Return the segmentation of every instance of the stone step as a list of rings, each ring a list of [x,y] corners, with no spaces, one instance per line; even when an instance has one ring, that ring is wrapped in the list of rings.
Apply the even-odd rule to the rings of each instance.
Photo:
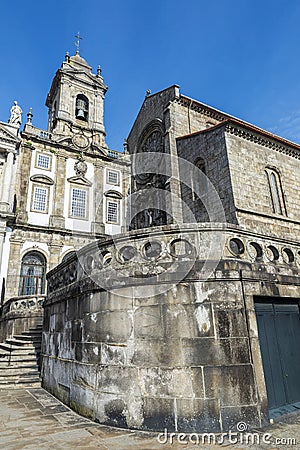
[[[15,374],[8,374],[6,375],[1,373],[6,371],[4,369],[0,371],[0,381],[10,380],[11,381],[17,381],[22,378],[22,379],[26,380],[30,378],[39,378],[40,375],[38,371],[37,370],[33,370],[28,372],[22,372],[18,373],[17,370]]]
[[[21,334],[22,335],[39,336],[42,336],[42,329],[40,330],[23,331]]]
[[[38,363],[41,348],[42,334],[42,324],[37,326],[12,337],[7,339],[4,343],[0,343],[0,389],[14,389],[23,387],[41,387],[40,375]]]
[[[41,382],[39,381],[34,380],[30,380],[26,382],[18,382],[14,383],[10,382],[0,384],[0,390],[15,389],[19,389],[40,388],[41,386]]]
[[[9,338],[10,339],[6,339],[5,343],[16,346],[24,346],[33,345],[33,344],[32,340],[21,339]]]
[[[37,341],[41,341],[41,335],[35,335],[24,334],[20,335],[14,335],[12,339],[20,341],[25,341],[23,342],[31,341],[33,342]]]
[[[33,332],[33,333],[37,332],[42,333],[43,329],[43,325],[39,325],[41,326],[38,326],[34,328],[30,328],[26,331],[23,332],[28,333],[26,332],[30,333]]]
[[[8,371],[16,371],[11,373],[13,374],[16,373],[20,373],[24,374],[27,369],[30,372],[34,371],[38,371],[38,366],[36,362],[29,362],[31,363],[24,362],[20,364],[15,364],[16,362],[12,364],[10,363],[5,366],[2,366],[0,370],[0,377],[4,375],[2,374],[8,373]]]
[[[30,375],[26,377],[25,376],[21,377],[8,377],[4,379],[1,379],[0,377],[0,385],[15,384],[35,383],[40,383],[40,379],[39,376],[32,376]]]
[[[28,367],[22,368],[18,367],[2,368],[0,371],[0,380],[6,379],[26,377],[29,376],[39,376],[39,373],[37,365],[34,367]]]
[[[31,353],[31,354],[27,352],[26,353],[18,352],[16,351],[11,353],[9,352],[3,352],[1,349],[0,351],[0,364],[8,360],[11,360],[15,362],[18,361],[22,362],[22,361],[26,362],[31,361],[36,361],[36,353]]]
[[[19,345],[18,346],[4,343],[0,343],[0,350],[1,352],[1,348],[4,352],[9,352],[7,353],[14,352],[20,352],[20,354],[35,354],[40,351],[40,347],[36,347],[32,345],[24,345],[23,347]]]
[[[31,358],[26,360],[22,359],[23,360],[17,359],[13,360],[9,359],[3,360],[0,361],[0,373],[1,371],[1,370],[6,368],[9,367],[23,368],[28,367],[37,367],[37,359],[35,358]]]
[[[13,352],[9,352],[1,353],[4,352],[0,350],[0,361],[5,361],[10,359],[13,361],[25,361],[35,359],[36,361],[37,355],[35,351],[29,352],[28,351],[24,352],[23,350],[18,351],[16,350]]]

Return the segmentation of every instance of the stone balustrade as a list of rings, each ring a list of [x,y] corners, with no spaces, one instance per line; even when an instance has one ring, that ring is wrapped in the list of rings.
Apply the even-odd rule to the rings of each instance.
[[[29,296],[21,296],[10,298],[2,307],[0,320],[2,333],[0,337],[0,340],[4,341],[8,337],[15,335],[21,334],[22,332],[41,324],[43,320],[43,307],[46,295],[31,295]]]
[[[28,135],[33,135],[31,136],[37,137],[41,139],[47,140],[51,140],[52,136],[53,135],[49,132],[36,127],[30,124],[26,124],[24,130]]]
[[[300,248],[292,244],[288,246],[278,240],[274,241],[269,237],[261,236],[254,239],[252,233],[242,232],[233,226],[196,224],[198,225],[184,225],[179,229],[174,225],[135,231],[102,241],[93,243],[85,247],[66,263],[55,268],[48,274],[48,294],[86,277],[90,277],[101,286],[106,289],[144,283],[144,278],[155,277],[164,274],[164,282],[168,277],[173,279],[177,271],[181,278],[180,267],[186,266],[186,270],[191,269],[195,262],[202,262],[214,260],[216,264],[223,259],[238,260],[245,267],[251,268],[250,264],[259,264],[264,266],[264,270],[273,272],[280,267],[279,271],[291,274],[300,268]],[[202,275],[207,278],[207,267]]]
[[[43,311],[43,305],[46,295],[37,295],[35,296],[24,296],[14,297],[8,300],[3,306],[2,315],[5,315],[11,312],[30,311]]]

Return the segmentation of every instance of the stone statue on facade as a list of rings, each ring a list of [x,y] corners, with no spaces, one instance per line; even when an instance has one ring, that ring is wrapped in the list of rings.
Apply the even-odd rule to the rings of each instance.
[[[20,127],[22,119],[21,118],[23,112],[17,101],[14,101],[14,104],[10,110],[11,115],[7,123],[19,125]]]

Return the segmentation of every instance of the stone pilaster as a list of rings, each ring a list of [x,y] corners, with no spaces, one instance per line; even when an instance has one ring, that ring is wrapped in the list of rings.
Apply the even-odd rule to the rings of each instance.
[[[94,220],[92,223],[92,232],[94,235],[103,234],[105,233],[105,227],[103,221],[103,190],[104,170],[104,166],[100,165],[95,166],[94,178],[93,191],[94,193],[93,198]]]
[[[18,171],[17,191],[23,194],[19,196],[17,208],[18,206],[17,219],[16,217],[17,223],[27,223],[27,212],[26,210],[29,186],[30,171],[33,146],[31,145],[24,144],[22,148],[22,155],[19,166]]]
[[[18,290],[20,277],[21,263],[21,246],[23,242],[21,238],[15,237],[11,239],[10,252],[8,265],[6,285],[5,294],[5,301],[12,297],[18,295]]]
[[[170,105],[168,109],[165,110],[164,115],[165,125],[166,129],[165,142],[164,140],[165,147],[165,151],[171,155],[171,171],[172,175],[170,181],[170,190],[172,194],[170,198],[171,203],[172,219],[173,224],[179,224],[183,223],[182,205],[181,196],[181,191],[179,177],[179,169],[177,156],[176,141],[174,137],[175,122],[175,115],[170,113],[170,108],[174,106]]]
[[[66,167],[66,156],[58,154],[57,156],[56,167],[56,177],[54,189],[54,196],[52,214],[50,217],[49,225],[53,227],[62,228],[66,227],[65,226],[64,210],[65,192]]]

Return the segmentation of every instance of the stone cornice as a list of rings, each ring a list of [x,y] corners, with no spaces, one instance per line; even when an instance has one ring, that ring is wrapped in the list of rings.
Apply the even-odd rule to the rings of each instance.
[[[180,97],[174,100],[177,103],[192,110],[202,114],[208,117],[215,119],[219,121],[223,121],[229,118],[230,116],[217,110],[213,108],[198,102],[197,101],[181,95]]]
[[[240,137],[238,138],[244,139],[259,145],[269,148],[296,158],[300,160],[300,147],[299,145],[261,129],[233,118],[228,120],[225,120],[214,126],[188,135],[177,137],[176,140],[181,140],[191,138],[198,135],[210,133],[218,129],[224,128],[224,132]]]
[[[225,128],[226,132],[262,146],[267,147],[280,152],[296,158],[300,160],[300,146],[296,144],[286,140],[278,136],[272,134],[264,130],[261,130],[253,126],[247,124],[239,123],[239,121],[231,120],[225,121]]]
[[[300,159],[300,145],[299,145],[251,124],[224,113],[190,98],[181,95],[179,98],[174,100],[175,102],[213,119],[220,121],[220,123],[207,129],[191,134],[190,136],[199,134],[209,132],[221,126],[226,125],[226,132],[237,136],[241,138],[275,150],[293,157]],[[177,139],[185,138],[189,136],[178,137]]]

